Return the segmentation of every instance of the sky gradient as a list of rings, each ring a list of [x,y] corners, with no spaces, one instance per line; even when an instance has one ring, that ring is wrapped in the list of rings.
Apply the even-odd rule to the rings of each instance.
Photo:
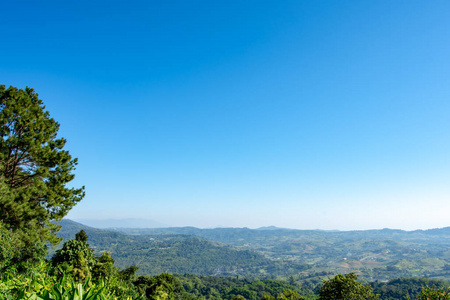
[[[2,3],[0,62],[0,83],[20,88],[33,87],[39,94],[53,118],[61,124],[60,135],[68,140],[66,148],[79,162],[73,186],[86,185],[86,197],[66,217],[73,219],[141,218],[175,226],[215,227],[220,226],[245,227],[275,226],[303,229],[373,229],[377,228],[422,229],[450,226],[450,22],[450,1],[142,1],[18,1]]]

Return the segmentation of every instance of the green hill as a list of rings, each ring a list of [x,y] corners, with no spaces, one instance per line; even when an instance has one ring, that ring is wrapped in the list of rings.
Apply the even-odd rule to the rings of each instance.
[[[163,272],[184,274],[188,273],[200,275],[240,275],[245,276],[257,274],[263,275],[282,274],[288,269],[286,263],[274,261],[257,252],[235,248],[222,243],[208,240],[204,238],[192,235],[176,234],[142,235],[127,235],[117,232],[92,228],[69,220],[64,220],[59,224],[63,226],[58,235],[65,240],[73,239],[76,233],[83,229],[89,237],[88,242],[97,254],[106,251],[112,252],[112,256],[116,261],[115,265],[121,268],[133,265],[138,265],[140,274],[159,274]],[[299,263],[292,263],[289,267],[294,272],[299,272],[308,267]]]
[[[414,276],[450,280],[450,227],[439,229],[408,231],[387,229],[377,230],[355,231],[294,230],[269,227],[271,230],[254,230],[246,228],[231,228],[201,229],[190,227],[181,228],[133,229],[116,229],[129,235],[164,234],[190,234],[227,244],[242,250],[256,251],[273,260],[280,262],[288,262],[306,264],[311,267],[306,271],[296,275],[300,278],[319,281],[330,274],[355,272],[359,274],[366,280],[371,281]],[[284,275],[291,275],[290,271],[286,269]]]
[[[182,274],[187,273],[202,275],[219,275],[266,276],[281,275],[285,277],[294,276],[298,280],[314,285],[333,274],[354,272],[361,275],[362,280],[372,281],[414,276],[450,280],[450,228],[427,230],[407,231],[386,229],[380,230],[350,231],[297,230],[274,228],[268,230],[241,228],[200,229],[191,227],[147,229],[117,229],[109,231],[91,228],[69,220],[64,220],[59,236],[69,239],[79,230],[84,229],[89,237],[89,242],[96,252],[110,251],[119,267],[136,264],[141,268],[140,273],[157,274],[163,272],[178,273]]]

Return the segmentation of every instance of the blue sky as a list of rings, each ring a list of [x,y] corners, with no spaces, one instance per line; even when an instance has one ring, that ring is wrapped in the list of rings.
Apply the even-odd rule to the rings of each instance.
[[[73,219],[144,218],[175,226],[213,227],[217,226],[254,227],[271,225],[303,229],[360,229],[379,228],[422,229],[449,226],[450,196],[450,20],[449,1],[130,1],[10,1],[2,3],[0,62],[0,84],[35,88],[53,117],[61,124],[60,135],[68,140],[67,148],[79,161],[74,186],[85,185],[87,196],[67,216]]]

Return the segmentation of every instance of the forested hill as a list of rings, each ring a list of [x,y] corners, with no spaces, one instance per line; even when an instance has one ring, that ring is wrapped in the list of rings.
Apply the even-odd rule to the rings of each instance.
[[[91,228],[69,220],[64,220],[59,223],[63,226],[57,235],[65,240],[73,239],[77,232],[84,230],[89,237],[88,242],[97,254],[106,251],[111,252],[117,267],[122,268],[133,265],[138,265],[140,274],[159,274],[164,272],[184,274],[188,273],[200,275],[220,275],[231,276],[240,275],[244,276],[256,274],[283,274],[289,269],[291,273],[303,271],[307,266],[296,262],[289,265],[284,262],[277,262],[267,258],[263,255],[254,251],[237,249],[219,242],[211,241],[204,238],[192,235],[176,234],[167,234],[132,236],[117,232]]]
[[[308,278],[326,274],[356,272],[367,280],[385,280],[400,277],[416,276],[450,280],[450,227],[439,229],[408,231],[388,229],[376,230],[353,231],[295,230],[269,227],[260,229],[232,228],[200,229],[191,227],[181,228],[133,229],[115,229],[130,235],[185,234],[194,235],[230,245],[245,250],[257,251],[274,260],[290,262],[297,262],[312,267],[300,275]]]
[[[229,244],[240,245],[250,242],[254,242],[266,240],[282,240],[288,238],[305,238],[309,237],[341,239],[384,239],[407,240],[429,240],[450,239],[450,227],[436,229],[407,231],[395,229],[368,230],[348,231],[301,230],[279,228],[271,226],[257,229],[241,228],[225,228],[203,229],[192,227],[147,228],[114,228],[114,230],[131,235],[160,234],[183,234],[194,235]]]
[[[211,275],[271,276],[275,275],[294,276],[298,279],[316,284],[332,274],[355,272],[361,275],[367,281],[382,280],[414,276],[450,280],[450,228],[437,229],[421,231],[407,231],[386,229],[380,230],[356,231],[295,230],[271,228],[259,229],[235,228],[199,229],[194,227],[151,229],[117,229],[109,231],[91,228],[69,220],[64,220],[59,236],[70,239],[83,228],[89,236],[89,242],[97,252],[110,251],[119,267],[136,264],[141,268],[139,273],[154,274],[165,272]]]

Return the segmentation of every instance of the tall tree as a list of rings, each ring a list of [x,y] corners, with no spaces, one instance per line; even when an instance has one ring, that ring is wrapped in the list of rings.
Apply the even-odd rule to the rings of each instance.
[[[34,90],[28,87],[23,90],[12,87],[7,88],[0,84],[0,221],[4,227],[14,232],[20,230],[29,232],[32,240],[55,243],[59,241],[55,234],[59,228],[54,222],[62,219],[74,205],[84,197],[84,187],[78,188],[70,188],[66,186],[74,177],[73,172],[77,164],[77,158],[73,159],[67,150],[63,149],[66,143],[66,139],[57,137],[59,125],[50,115]]]

